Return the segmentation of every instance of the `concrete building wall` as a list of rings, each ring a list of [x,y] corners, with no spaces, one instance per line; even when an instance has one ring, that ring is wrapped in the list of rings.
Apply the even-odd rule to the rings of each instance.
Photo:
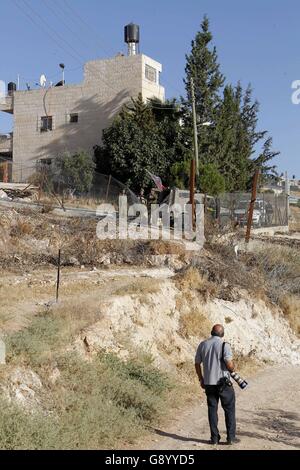
[[[85,64],[84,71],[84,79],[81,84],[26,91],[18,91],[14,93],[13,171],[13,181],[25,181],[35,170],[37,160],[55,157],[65,151],[74,152],[80,149],[86,150],[91,152],[94,145],[101,143],[102,130],[110,125],[111,121],[121,108],[130,98],[142,93],[143,99],[154,97],[164,100],[164,88],[159,85],[160,64],[143,55],[119,56],[111,59],[92,61]],[[52,130],[41,132],[41,120],[42,116],[52,116]],[[146,65],[155,69],[157,78],[155,82],[146,78],[145,69]],[[78,122],[70,123],[70,114],[78,114]]]

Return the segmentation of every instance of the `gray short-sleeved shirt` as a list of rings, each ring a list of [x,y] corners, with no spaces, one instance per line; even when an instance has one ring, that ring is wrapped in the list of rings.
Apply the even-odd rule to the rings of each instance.
[[[203,365],[204,375],[204,385],[215,385],[219,382],[220,378],[225,376],[230,377],[230,374],[221,358],[222,354],[222,347],[223,341],[220,337],[216,336],[211,336],[210,338],[200,343],[197,349],[195,359],[195,363]],[[224,360],[232,360],[232,353],[230,345],[227,343],[225,343],[224,352]]]

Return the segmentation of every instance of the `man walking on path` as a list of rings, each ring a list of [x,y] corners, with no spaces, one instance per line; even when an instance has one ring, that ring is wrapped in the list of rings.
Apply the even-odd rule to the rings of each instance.
[[[235,394],[232,383],[230,379],[230,373],[234,371],[234,367],[232,359],[232,352],[229,344],[223,342],[224,333],[224,329],[223,325],[215,324],[212,329],[210,338],[200,343],[197,349],[195,360],[195,367],[201,386],[205,391],[207,398],[208,414],[211,436],[211,444],[218,444],[221,438],[218,429],[218,403],[220,398],[222,408],[224,409],[227,434],[227,443],[230,444],[240,441],[235,436],[236,430],[235,407]],[[203,375],[202,373],[201,364],[203,367]]]

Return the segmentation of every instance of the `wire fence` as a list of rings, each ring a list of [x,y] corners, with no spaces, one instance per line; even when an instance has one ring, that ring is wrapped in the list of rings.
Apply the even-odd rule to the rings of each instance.
[[[118,209],[119,195],[126,195],[129,205],[140,202],[140,198],[125,185],[111,176],[94,172],[92,180],[88,190],[82,192],[75,190],[71,183],[69,184],[57,177],[53,178],[53,173],[48,171],[47,165],[34,162],[30,165],[6,160],[0,156],[0,181],[13,181],[26,184],[33,183],[29,191],[8,191],[7,195],[13,200],[23,198],[25,202],[52,205],[56,207],[68,207],[74,209],[85,209],[96,210],[100,203],[111,203]],[[221,228],[231,225],[238,225],[242,227],[247,225],[248,215],[251,199],[251,193],[240,192],[222,194],[219,198],[204,197],[205,212],[217,220]],[[254,204],[253,221],[253,227],[265,227],[284,226],[288,225],[289,203],[288,196],[284,193],[279,193],[259,192]]]
[[[54,172],[50,170],[50,165],[35,163],[31,165],[26,165],[19,163],[6,160],[0,158],[0,181],[7,183],[2,186],[2,198],[5,198],[5,190],[8,198],[12,201],[37,204],[46,204],[61,207],[69,207],[73,209],[87,209],[96,210],[99,204],[105,203],[112,204],[117,208],[120,195],[126,195],[128,204],[133,204],[139,202],[138,198],[131,189],[111,176],[94,172],[90,181],[86,189],[79,191],[71,181],[67,181]],[[11,180],[15,182],[10,184]]]
[[[258,193],[254,204],[253,219],[252,225],[257,228],[261,227],[288,226],[288,196],[284,193],[275,194],[263,192],[265,193]],[[251,193],[242,193],[224,193],[219,199],[220,202],[219,213],[220,224],[223,226],[229,223],[233,223],[242,227],[247,225],[248,215],[251,199]]]

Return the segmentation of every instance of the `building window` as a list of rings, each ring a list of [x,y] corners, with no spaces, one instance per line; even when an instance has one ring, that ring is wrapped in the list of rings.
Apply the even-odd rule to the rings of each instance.
[[[38,159],[37,164],[43,167],[48,166],[52,164],[52,159],[50,158],[44,158],[39,160]]]
[[[41,125],[40,130],[41,132],[52,131],[53,125],[53,120],[52,116],[42,116],[41,119]]]
[[[72,123],[78,123],[78,113],[72,113],[71,115],[70,113],[69,122]]]
[[[146,64],[145,67],[145,75],[146,79],[147,79],[152,82],[157,82],[157,73],[156,69]]]

